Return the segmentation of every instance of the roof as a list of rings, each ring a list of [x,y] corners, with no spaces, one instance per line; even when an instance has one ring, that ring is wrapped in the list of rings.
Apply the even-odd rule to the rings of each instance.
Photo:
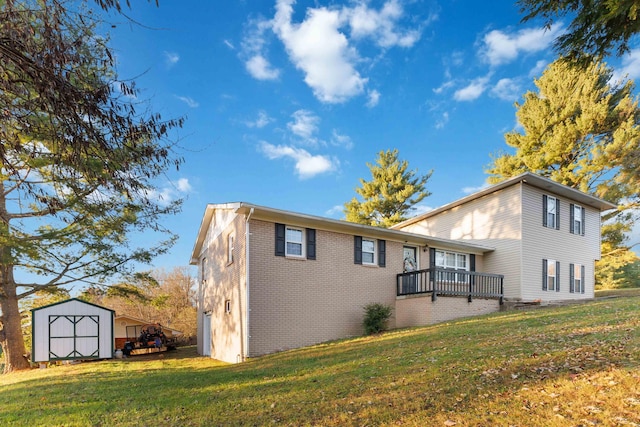
[[[72,298],[66,300],[39,307],[29,310],[32,312],[51,307],[68,303],[74,301],[75,301],[91,306],[115,313],[114,310],[109,309],[105,307],[95,304],[76,298]]]
[[[399,229],[464,204],[511,186],[520,184],[529,185],[575,201],[583,205],[588,206],[603,211],[616,208],[617,205],[567,186],[530,172],[524,173],[488,187],[482,190],[428,212],[395,225],[390,228]]]
[[[237,214],[242,214],[253,219],[257,219],[272,222],[280,222],[303,227],[354,235],[362,235],[368,237],[409,243],[424,246],[430,246],[479,254],[493,251],[495,248],[483,245],[410,233],[398,230],[376,227],[344,221],[266,207],[244,202],[216,204],[208,204],[200,226],[190,262],[192,264],[198,263],[205,237],[215,211],[220,209],[229,210]]]
[[[115,319],[116,323],[117,321],[122,319],[126,319],[142,324],[142,325],[157,324],[157,322],[152,322],[131,316],[123,314],[119,315],[116,315]],[[160,324],[161,327],[166,330],[172,331],[172,333],[175,333],[182,334],[182,331]]]

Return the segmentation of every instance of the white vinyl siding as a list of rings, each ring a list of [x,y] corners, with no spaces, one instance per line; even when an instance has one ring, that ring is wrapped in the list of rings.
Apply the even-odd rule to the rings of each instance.
[[[522,249],[522,299],[526,301],[541,299],[550,301],[589,298],[593,298],[593,286],[586,286],[584,294],[570,292],[569,279],[569,263],[584,265],[585,270],[584,279],[585,284],[593,283],[594,271],[594,261],[600,258],[600,213],[598,209],[583,205],[585,216],[584,227],[588,232],[583,236],[570,233],[570,215],[565,213],[570,211],[570,204],[574,201],[561,199],[560,230],[541,227],[540,208],[540,201],[544,195],[553,195],[533,186],[523,185],[523,209],[522,222],[523,228]],[[541,259],[552,259],[560,263],[560,292],[554,292],[543,291],[541,285]],[[505,278],[505,289],[507,283]]]
[[[404,231],[436,237],[470,242],[495,248],[495,251],[486,253],[482,256],[476,258],[476,271],[500,274],[504,274],[504,289],[506,298],[520,298],[522,278],[521,267],[522,257],[521,244],[522,212],[521,189],[520,185],[514,185],[435,215],[403,228]],[[538,199],[535,209],[536,226],[540,229],[540,202]],[[536,268],[536,281],[539,285],[539,272]],[[529,206],[531,211],[523,214],[533,215],[533,207]]]

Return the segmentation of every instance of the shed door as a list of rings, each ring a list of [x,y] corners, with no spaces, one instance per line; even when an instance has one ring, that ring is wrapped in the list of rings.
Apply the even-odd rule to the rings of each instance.
[[[99,315],[49,315],[49,360],[62,359],[87,358],[99,358]]]

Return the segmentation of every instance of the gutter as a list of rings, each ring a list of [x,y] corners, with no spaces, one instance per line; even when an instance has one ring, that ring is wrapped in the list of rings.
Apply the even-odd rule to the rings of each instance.
[[[249,350],[249,338],[250,304],[249,306],[250,300],[250,228],[249,221],[254,212],[254,208],[252,207],[249,212],[245,221],[245,264],[246,269],[245,274],[245,285],[246,301],[245,305],[246,313],[243,360],[244,361],[248,358]]]

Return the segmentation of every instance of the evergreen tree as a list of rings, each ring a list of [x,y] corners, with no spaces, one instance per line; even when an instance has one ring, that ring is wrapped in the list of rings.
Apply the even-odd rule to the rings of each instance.
[[[368,181],[360,179],[361,186],[355,190],[364,200],[360,201],[355,197],[344,205],[344,211],[347,221],[352,222],[382,227],[389,227],[405,220],[412,207],[431,194],[425,187],[427,182],[431,175],[432,171],[422,176],[417,175],[417,171],[408,171],[408,161],[398,159],[398,149],[380,151],[376,160],[376,164],[367,163],[372,175],[372,180]]]
[[[543,18],[546,27],[550,27],[556,19],[569,16],[573,19],[570,24],[567,31],[556,40],[556,47],[562,56],[587,64],[593,58],[602,58],[612,53],[621,55],[629,51],[629,40],[640,31],[640,0],[518,0],[522,12],[526,13],[523,22],[536,18]]]
[[[516,149],[514,154],[503,153],[494,158],[487,171],[490,175],[489,182],[494,183],[527,171],[536,173],[568,186],[617,204],[619,208],[603,215],[602,259],[597,265],[597,277],[600,284],[609,287],[615,286],[614,271],[635,258],[625,238],[633,223],[632,213],[640,206],[640,134],[638,101],[633,95],[634,83],[630,81],[611,84],[612,71],[604,64],[595,61],[584,68],[558,58],[535,83],[539,92],[526,92],[523,104],[516,103],[518,120],[523,129],[522,133],[516,131],[505,134],[506,143]]]
[[[147,263],[156,255],[166,252],[176,237],[162,226],[161,216],[179,211],[180,202],[164,204],[153,198],[154,180],[182,161],[173,157],[172,145],[167,139],[169,130],[182,124],[181,120],[164,121],[138,98],[134,86],[118,82],[113,56],[104,38],[95,33],[99,23],[86,8],[76,12],[66,9],[79,4],[53,0],[45,1],[27,0],[19,2],[0,0],[0,157],[2,161],[0,188],[0,341],[5,357],[5,372],[27,368],[24,340],[21,331],[19,301],[36,293],[49,292],[54,288],[79,283],[108,283],[115,274],[128,272],[135,263]],[[165,242],[138,248],[128,238],[129,232],[160,232]],[[95,0],[97,5],[106,9],[120,7],[118,0]],[[15,271],[28,273],[29,280],[16,281]]]

